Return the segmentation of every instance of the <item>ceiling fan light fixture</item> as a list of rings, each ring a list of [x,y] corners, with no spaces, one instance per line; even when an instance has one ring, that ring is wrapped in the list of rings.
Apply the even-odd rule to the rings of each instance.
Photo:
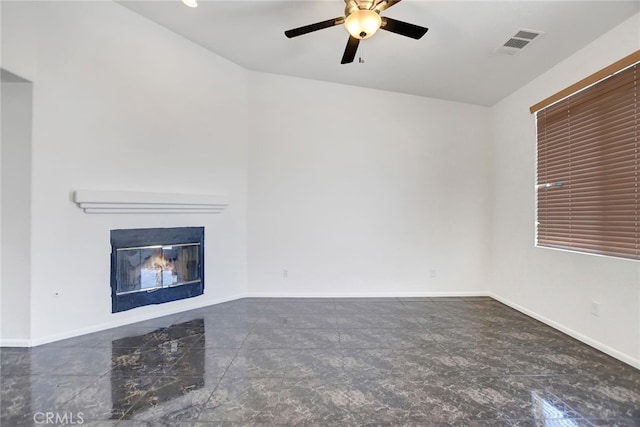
[[[345,26],[350,35],[358,39],[366,39],[372,36],[380,27],[382,23],[380,15],[375,10],[359,9],[348,15],[345,20]]]
[[[198,6],[197,1],[198,0],[181,0],[183,4],[187,6],[192,8],[196,8]]]

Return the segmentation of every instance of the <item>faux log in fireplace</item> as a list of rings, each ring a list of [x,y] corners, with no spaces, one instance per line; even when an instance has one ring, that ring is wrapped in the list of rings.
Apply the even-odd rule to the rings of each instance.
[[[131,229],[111,231],[111,269],[112,313],[123,311],[142,306],[161,303],[203,295],[204,285],[204,227],[182,227],[175,228]]]

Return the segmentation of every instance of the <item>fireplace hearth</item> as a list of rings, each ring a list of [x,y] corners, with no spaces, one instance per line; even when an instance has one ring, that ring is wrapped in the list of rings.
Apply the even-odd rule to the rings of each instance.
[[[152,304],[158,304],[193,297],[203,294],[204,286],[204,227],[183,227],[177,228],[129,229],[111,231],[111,279],[112,313],[114,313]]]

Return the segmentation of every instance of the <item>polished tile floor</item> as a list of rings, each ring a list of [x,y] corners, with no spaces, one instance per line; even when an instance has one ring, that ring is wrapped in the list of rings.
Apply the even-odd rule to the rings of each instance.
[[[601,353],[491,299],[487,298],[393,298],[385,299],[243,299],[28,349],[1,348],[1,426],[18,426],[76,424],[102,426],[312,425],[333,426],[368,425],[472,426],[640,426],[640,371]]]

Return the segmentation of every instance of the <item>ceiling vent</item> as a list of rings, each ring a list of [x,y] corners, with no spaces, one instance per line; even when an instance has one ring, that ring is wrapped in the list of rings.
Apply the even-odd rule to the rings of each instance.
[[[520,29],[512,36],[501,46],[496,50],[497,52],[512,55],[516,54],[530,44],[543,33],[540,31]]]

